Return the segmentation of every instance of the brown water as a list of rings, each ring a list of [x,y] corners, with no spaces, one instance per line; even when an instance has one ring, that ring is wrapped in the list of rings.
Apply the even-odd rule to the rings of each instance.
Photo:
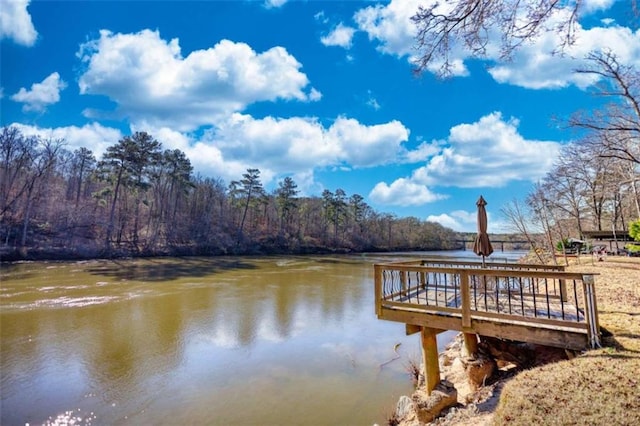
[[[400,395],[411,393],[412,385],[405,368],[409,358],[420,359],[419,337],[405,335],[404,325],[377,320],[373,309],[373,264],[378,258],[340,256],[336,257],[195,258],[160,258],[136,260],[2,264],[0,279],[1,389],[1,422],[3,426],[73,421],[77,424],[103,424],[340,425],[366,425],[384,423]],[[394,356],[393,347],[400,342],[400,358],[380,367]]]

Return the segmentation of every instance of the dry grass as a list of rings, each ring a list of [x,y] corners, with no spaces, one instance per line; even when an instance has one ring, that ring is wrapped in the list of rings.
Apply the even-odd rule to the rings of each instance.
[[[606,330],[604,338],[605,348],[588,351],[572,360],[546,365],[519,374],[505,385],[493,418],[493,424],[528,425],[633,425],[638,424],[640,417],[640,258],[608,257],[604,262],[595,262],[588,258],[580,258],[580,264],[572,264],[568,270],[599,274],[596,278],[596,290],[600,324]]]

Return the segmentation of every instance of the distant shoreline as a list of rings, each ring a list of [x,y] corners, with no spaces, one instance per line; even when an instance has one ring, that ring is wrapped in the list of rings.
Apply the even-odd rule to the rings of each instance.
[[[308,247],[301,250],[261,250],[228,252],[218,251],[212,252],[192,250],[181,250],[146,253],[123,251],[112,252],[110,256],[101,251],[87,251],[80,253],[76,250],[60,249],[40,249],[28,250],[26,254],[22,254],[16,249],[9,250],[0,248],[0,263],[4,263],[24,261],[80,261],[104,259],[131,259],[159,257],[205,257],[242,256],[331,255],[355,255],[378,254],[401,254],[410,256],[441,252],[452,253],[468,253],[468,256],[454,256],[458,257],[467,257],[471,260],[478,258],[471,250],[463,250],[459,248],[448,249],[438,248],[429,249],[421,248],[400,248],[391,250],[375,248],[371,248],[367,250],[351,250],[344,248]],[[488,259],[496,261],[513,261],[525,258],[528,252],[524,250],[509,250],[496,252]]]
[[[258,248],[251,250],[241,250],[228,252],[219,250],[215,251],[203,249],[178,249],[150,252],[139,252],[124,250],[112,250],[109,254],[103,250],[50,249],[29,249],[22,253],[19,249],[0,249],[0,262],[33,261],[63,261],[109,259],[144,258],[157,257],[208,257],[231,256],[260,256],[283,255],[318,255],[380,253],[415,252],[444,251],[456,252],[460,249],[447,249],[437,248],[433,249],[415,248],[396,249],[392,250],[373,248],[357,251],[346,248],[306,247],[296,250],[269,250]]]

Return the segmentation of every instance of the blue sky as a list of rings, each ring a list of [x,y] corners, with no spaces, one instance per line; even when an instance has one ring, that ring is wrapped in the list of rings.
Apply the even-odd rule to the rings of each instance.
[[[1,125],[18,125],[24,133],[65,139],[70,151],[84,145],[99,157],[107,147],[135,131],[148,131],[167,148],[179,148],[188,155],[197,173],[229,181],[240,178],[247,168],[259,168],[264,186],[271,191],[284,176],[291,176],[304,195],[320,195],[323,190],[342,188],[349,195],[359,193],[376,211],[437,221],[458,231],[475,231],[475,202],[481,193],[488,202],[489,232],[509,230],[499,211],[510,200],[523,198],[552,165],[561,146],[580,136],[562,125],[572,112],[596,108],[598,100],[593,95],[596,78],[574,73],[591,50],[611,49],[622,63],[640,67],[640,31],[629,0],[585,0],[575,43],[563,56],[551,55],[558,36],[550,32],[520,49],[510,61],[500,61],[491,41],[487,60],[474,60],[458,49],[452,52],[459,65],[453,78],[441,81],[428,71],[420,77],[413,76],[414,26],[409,20],[419,5],[433,0],[353,1],[54,1],[0,0],[1,64]]]

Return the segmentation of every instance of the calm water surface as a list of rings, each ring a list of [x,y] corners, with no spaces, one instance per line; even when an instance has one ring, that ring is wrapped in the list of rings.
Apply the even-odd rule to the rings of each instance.
[[[405,369],[408,360],[420,358],[419,336],[405,336],[404,325],[377,320],[374,313],[372,264],[395,256],[373,256],[226,258],[161,258],[130,260],[71,262],[38,262],[2,264],[0,278],[0,391],[1,395],[0,424],[7,426],[74,420],[76,424],[102,424],[346,425],[367,425],[384,423],[400,395],[411,393],[412,385]],[[380,366],[394,357],[393,347],[401,342],[398,360]],[[515,258],[518,254],[497,253],[498,257]],[[455,252],[462,256],[470,256],[470,252]]]

